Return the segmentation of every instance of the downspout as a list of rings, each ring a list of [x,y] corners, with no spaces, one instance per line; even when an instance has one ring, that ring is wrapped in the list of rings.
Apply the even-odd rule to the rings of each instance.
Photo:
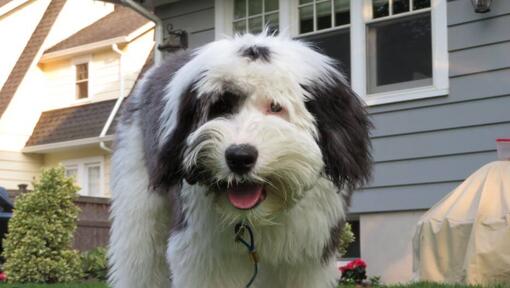
[[[156,43],[155,47],[154,62],[156,65],[160,63],[162,59],[162,55],[161,51],[157,48],[159,44],[163,43],[164,39],[163,20],[157,16],[153,13],[138,3],[132,0],[120,0],[122,4],[126,5],[144,17],[154,22],[155,24],[155,39]]]
[[[118,71],[119,79],[119,85],[120,87],[119,96],[101,132],[99,136],[100,142],[99,144],[100,148],[110,153],[112,152],[112,149],[106,146],[104,139],[122,103],[125,97],[125,90],[123,70],[123,52],[119,49],[117,44],[112,44],[111,49],[119,55],[119,67]]]

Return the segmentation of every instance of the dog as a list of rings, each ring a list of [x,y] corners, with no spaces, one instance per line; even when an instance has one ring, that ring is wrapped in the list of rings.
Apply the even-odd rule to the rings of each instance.
[[[177,52],[163,63],[150,69],[139,82],[125,105],[117,128],[111,175],[112,201],[111,211],[112,221],[109,255],[110,269],[109,282],[113,288],[165,287],[188,288],[246,288],[251,278],[250,287],[305,287],[310,288],[335,287],[337,279],[336,252],[352,191],[369,180],[371,168],[370,121],[362,102],[353,91],[334,60],[316,51],[310,44],[287,37],[263,34],[257,35],[247,34],[213,42],[191,52]],[[239,241],[241,236],[248,242],[248,232],[253,233],[255,249],[248,249]],[[258,257],[250,260],[249,255],[256,253]],[[241,225],[244,231],[235,231]],[[254,274],[254,264],[259,272]]]

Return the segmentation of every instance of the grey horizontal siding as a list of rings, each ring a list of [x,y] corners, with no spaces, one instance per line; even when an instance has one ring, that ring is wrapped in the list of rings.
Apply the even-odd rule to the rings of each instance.
[[[473,153],[483,151],[495,151],[495,139],[510,134],[510,122],[507,123],[493,124],[466,127],[455,129],[448,129],[440,131],[435,131],[379,138],[373,139],[374,154],[374,158],[377,163],[388,162],[399,160],[407,160],[459,154]],[[398,151],[394,147],[399,147]]]
[[[502,16],[489,19],[485,21],[478,21],[452,27],[449,28],[449,49],[450,51],[485,45],[499,42],[510,41],[510,10],[509,13]]]
[[[431,207],[462,182],[447,182],[445,183],[431,183],[419,185],[366,189],[354,192],[352,204],[350,209],[350,213],[355,214],[392,211],[429,209]]]
[[[165,19],[191,14],[193,14],[199,11],[206,10],[214,9],[214,0],[194,0],[190,1],[182,0],[171,4],[164,5],[157,7],[156,12],[161,17]]]
[[[504,42],[500,43],[463,50],[451,52],[449,56],[450,66],[450,77],[457,77],[462,75],[494,70],[507,68],[510,67],[510,42]]]
[[[490,162],[496,160],[496,151],[490,151],[488,152],[481,152],[426,158],[421,159],[403,160],[379,163],[375,163],[374,168],[374,177],[368,188],[399,186],[423,184],[450,181],[460,181],[464,179],[477,169]]]
[[[405,110],[457,103],[471,101],[480,99],[482,94],[484,99],[503,96],[510,95],[510,72],[510,68],[498,70],[481,72],[474,74],[464,75],[461,77],[450,78],[450,93],[444,97],[437,97],[412,101],[396,103],[389,105],[382,105],[369,107],[369,112],[374,115],[378,114],[391,113],[401,110]]]
[[[455,103],[437,106],[417,108],[406,110],[394,111],[396,112],[372,115],[372,119],[375,124],[375,129],[372,136],[376,138],[383,137],[396,136],[404,134],[412,134],[421,132],[450,129],[485,124],[505,122],[510,122],[510,116],[509,110],[510,104],[510,97],[498,97],[486,99],[481,98],[474,101]]]

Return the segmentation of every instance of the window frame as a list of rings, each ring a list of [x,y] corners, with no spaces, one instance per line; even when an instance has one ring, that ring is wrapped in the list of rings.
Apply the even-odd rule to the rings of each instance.
[[[350,78],[353,90],[365,101],[366,105],[371,106],[443,96],[447,96],[449,92],[448,59],[448,48],[446,0],[431,0],[431,7],[421,10],[398,14],[372,20],[371,0],[350,0],[350,24],[306,33],[299,35],[299,0],[279,0],[279,21],[280,33],[296,38],[300,38],[312,35],[324,33],[340,29],[350,29],[351,75],[346,75]],[[367,54],[367,26],[371,23],[405,17],[417,13],[425,13],[425,10],[430,11],[431,18],[432,52],[432,85],[375,93],[368,93]],[[232,37],[233,8],[233,0],[215,0],[215,40]]]
[[[74,101],[77,103],[89,102],[93,97],[94,94],[92,89],[93,87],[92,82],[93,84],[92,69],[93,65],[92,64],[92,55],[86,55],[84,56],[71,59],[73,77],[74,81],[73,83],[74,91],[73,96],[74,94]],[[79,80],[77,78],[77,66],[81,64],[87,64],[87,69],[88,75],[87,82],[88,80],[87,87],[88,93],[87,97],[83,98],[78,98],[76,91],[76,86]]]
[[[108,198],[105,194],[105,190],[104,161],[104,157],[99,156],[95,157],[90,157],[84,158],[72,159],[61,161],[61,163],[66,171],[68,167],[77,168],[77,176],[76,183],[82,188],[77,193],[81,196],[93,197]],[[96,166],[97,163],[99,167],[99,187],[99,195],[91,195],[88,189],[88,184],[89,177],[87,169],[92,166]]]

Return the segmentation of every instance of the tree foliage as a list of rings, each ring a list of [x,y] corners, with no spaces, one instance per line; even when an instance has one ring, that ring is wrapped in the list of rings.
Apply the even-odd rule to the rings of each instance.
[[[74,232],[76,228],[79,209],[74,203],[79,188],[74,183],[73,179],[66,177],[63,167],[44,169],[40,180],[34,183],[34,191],[20,195],[16,201],[13,216],[9,223],[8,233],[4,243],[4,256],[6,260],[4,267],[9,282],[17,282],[24,283],[28,282],[43,283],[65,282],[74,281],[82,277],[81,263],[79,253],[71,248]]]
[[[339,254],[341,255],[345,255],[350,244],[354,242],[355,240],[355,235],[353,234],[351,225],[349,223],[345,223],[342,230],[340,235],[340,239],[338,249]]]

